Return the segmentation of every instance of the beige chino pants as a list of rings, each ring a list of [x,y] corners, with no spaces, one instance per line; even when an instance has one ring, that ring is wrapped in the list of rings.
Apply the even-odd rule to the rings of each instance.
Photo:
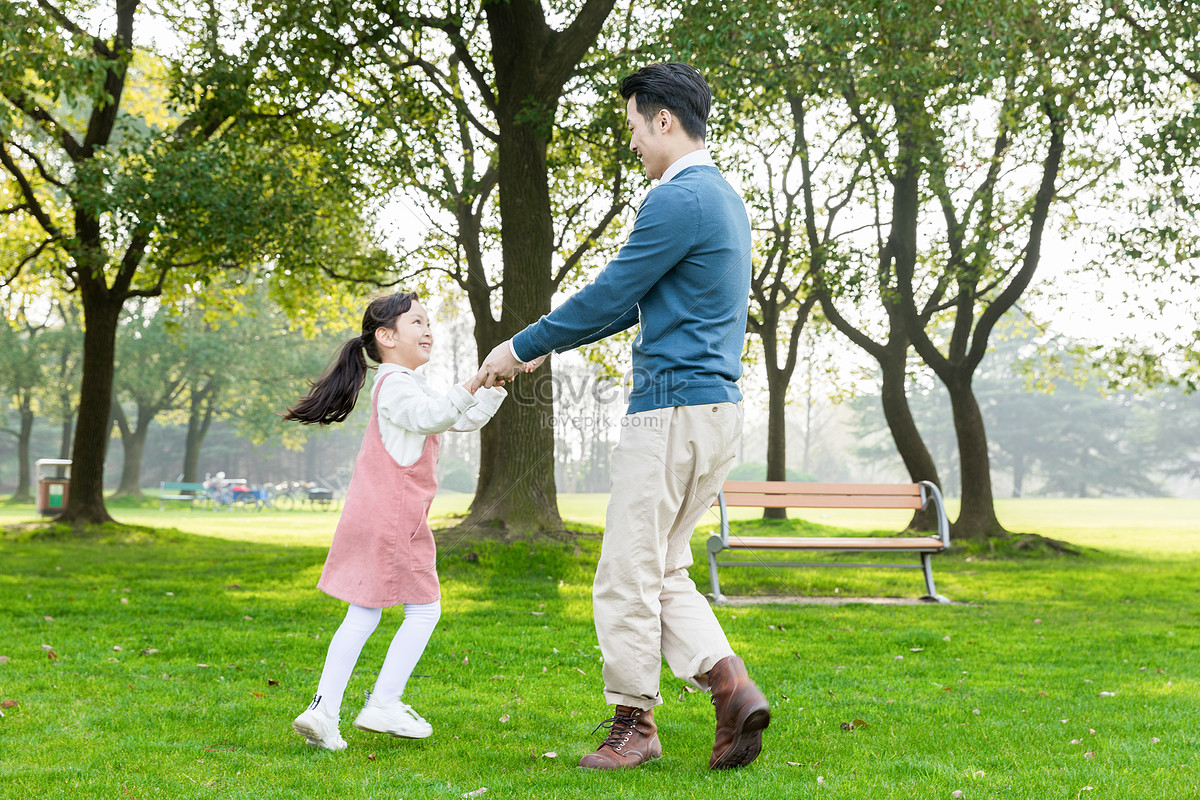
[[[659,409],[626,415],[611,460],[611,491],[603,543],[593,587],[594,618],[603,664],[606,702],[649,709],[662,703],[659,687],[663,657],[676,676],[703,690],[708,687],[702,677],[717,661],[734,653],[706,598],[697,589],[686,569],[692,565],[690,542],[694,527],[711,508],[734,459],[743,421],[742,404],[722,403]]]

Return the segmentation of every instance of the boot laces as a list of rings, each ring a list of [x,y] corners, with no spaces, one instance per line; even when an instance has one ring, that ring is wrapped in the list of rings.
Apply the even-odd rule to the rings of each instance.
[[[601,722],[593,729],[593,733],[603,727],[608,728],[608,735],[598,748],[609,747],[615,750],[620,749],[628,740],[635,730],[638,718],[629,716],[615,716]]]

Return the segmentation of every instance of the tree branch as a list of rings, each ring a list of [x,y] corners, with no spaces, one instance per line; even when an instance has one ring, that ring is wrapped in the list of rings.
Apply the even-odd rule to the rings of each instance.
[[[115,55],[104,40],[87,32],[66,16],[64,12],[45,0],[37,0],[38,4],[49,14],[65,29],[79,37],[90,40],[94,51],[102,57],[112,59]]]
[[[17,183],[25,200],[25,205],[29,206],[29,212],[52,239],[62,239],[62,233],[42,207],[31,184],[21,168],[12,158],[5,145],[4,139],[0,139],[0,161]]]

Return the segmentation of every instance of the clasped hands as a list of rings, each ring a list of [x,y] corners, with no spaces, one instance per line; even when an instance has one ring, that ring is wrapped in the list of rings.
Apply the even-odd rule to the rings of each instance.
[[[545,354],[528,362],[520,362],[513,356],[510,341],[505,341],[495,347],[482,362],[476,375],[465,386],[473,394],[480,387],[502,386],[513,379],[518,374],[532,372],[546,359]]]

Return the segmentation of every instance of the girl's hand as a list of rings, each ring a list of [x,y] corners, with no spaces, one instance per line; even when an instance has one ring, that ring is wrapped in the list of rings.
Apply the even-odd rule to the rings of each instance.
[[[525,363],[521,366],[521,371],[527,373],[533,372],[535,370],[543,363],[548,356],[547,354]]]

